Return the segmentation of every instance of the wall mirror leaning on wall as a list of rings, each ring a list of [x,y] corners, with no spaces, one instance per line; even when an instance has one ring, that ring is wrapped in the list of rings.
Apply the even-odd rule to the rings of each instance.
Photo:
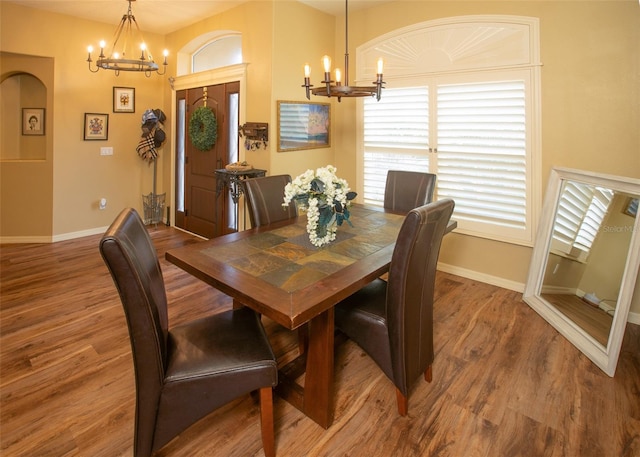
[[[570,341],[610,377],[614,375],[621,347],[640,263],[640,218],[637,214],[637,205],[640,198],[640,180],[562,168],[554,168],[551,173],[524,293],[524,300],[560,333]]]

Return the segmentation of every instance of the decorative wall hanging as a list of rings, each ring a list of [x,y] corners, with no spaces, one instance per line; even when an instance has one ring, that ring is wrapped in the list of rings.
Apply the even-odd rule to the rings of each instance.
[[[286,151],[330,147],[330,103],[319,103],[284,101],[278,101],[277,117],[278,121],[278,145],[277,150],[281,152]]]
[[[146,109],[142,117],[142,123],[141,127],[142,131],[141,139],[136,148],[137,153],[142,159],[151,163],[157,159],[158,155],[157,149],[163,144],[166,139],[166,135],[162,127],[166,117],[163,111],[159,109]],[[154,172],[154,183],[155,181],[155,170]]]
[[[135,113],[135,88],[127,87],[113,87],[113,113]]]
[[[44,135],[45,119],[45,108],[22,108],[22,135]]]
[[[109,115],[100,113],[84,113],[84,140],[108,140],[108,121]]]
[[[189,134],[191,141],[196,148],[201,151],[208,151],[215,145],[217,138],[217,121],[212,110],[205,106],[203,106],[196,109],[191,116],[189,123]]]
[[[267,149],[268,143],[268,123],[248,122],[243,125],[239,126],[239,133],[240,137],[244,137],[244,146],[246,150],[256,150],[262,148]]]

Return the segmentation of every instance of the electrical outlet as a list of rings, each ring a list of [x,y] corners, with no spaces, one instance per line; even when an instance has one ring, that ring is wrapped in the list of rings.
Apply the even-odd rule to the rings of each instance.
[[[113,147],[101,147],[100,150],[100,155],[105,156],[109,155],[113,155]]]

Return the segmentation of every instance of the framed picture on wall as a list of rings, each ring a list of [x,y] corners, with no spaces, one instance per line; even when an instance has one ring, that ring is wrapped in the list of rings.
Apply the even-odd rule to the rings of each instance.
[[[108,121],[109,115],[100,113],[84,113],[84,140],[108,140]]]
[[[113,87],[113,113],[135,113],[135,88],[129,87]]]
[[[317,103],[286,101],[278,101],[277,117],[278,125],[278,143],[277,150],[281,152],[297,150],[330,147],[330,103]]]
[[[45,108],[22,108],[22,135],[45,135]]]

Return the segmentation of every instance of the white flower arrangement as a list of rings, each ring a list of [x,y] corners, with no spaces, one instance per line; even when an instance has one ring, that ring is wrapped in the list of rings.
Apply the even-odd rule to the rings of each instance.
[[[299,208],[307,211],[307,230],[310,242],[315,246],[319,247],[335,240],[338,227],[345,221],[351,225],[349,218],[349,209],[350,201],[354,199],[357,194],[351,191],[347,181],[336,176],[337,169],[331,165],[315,170],[309,170],[293,179],[293,181],[285,186],[283,206],[288,206],[291,201],[295,201]]]

